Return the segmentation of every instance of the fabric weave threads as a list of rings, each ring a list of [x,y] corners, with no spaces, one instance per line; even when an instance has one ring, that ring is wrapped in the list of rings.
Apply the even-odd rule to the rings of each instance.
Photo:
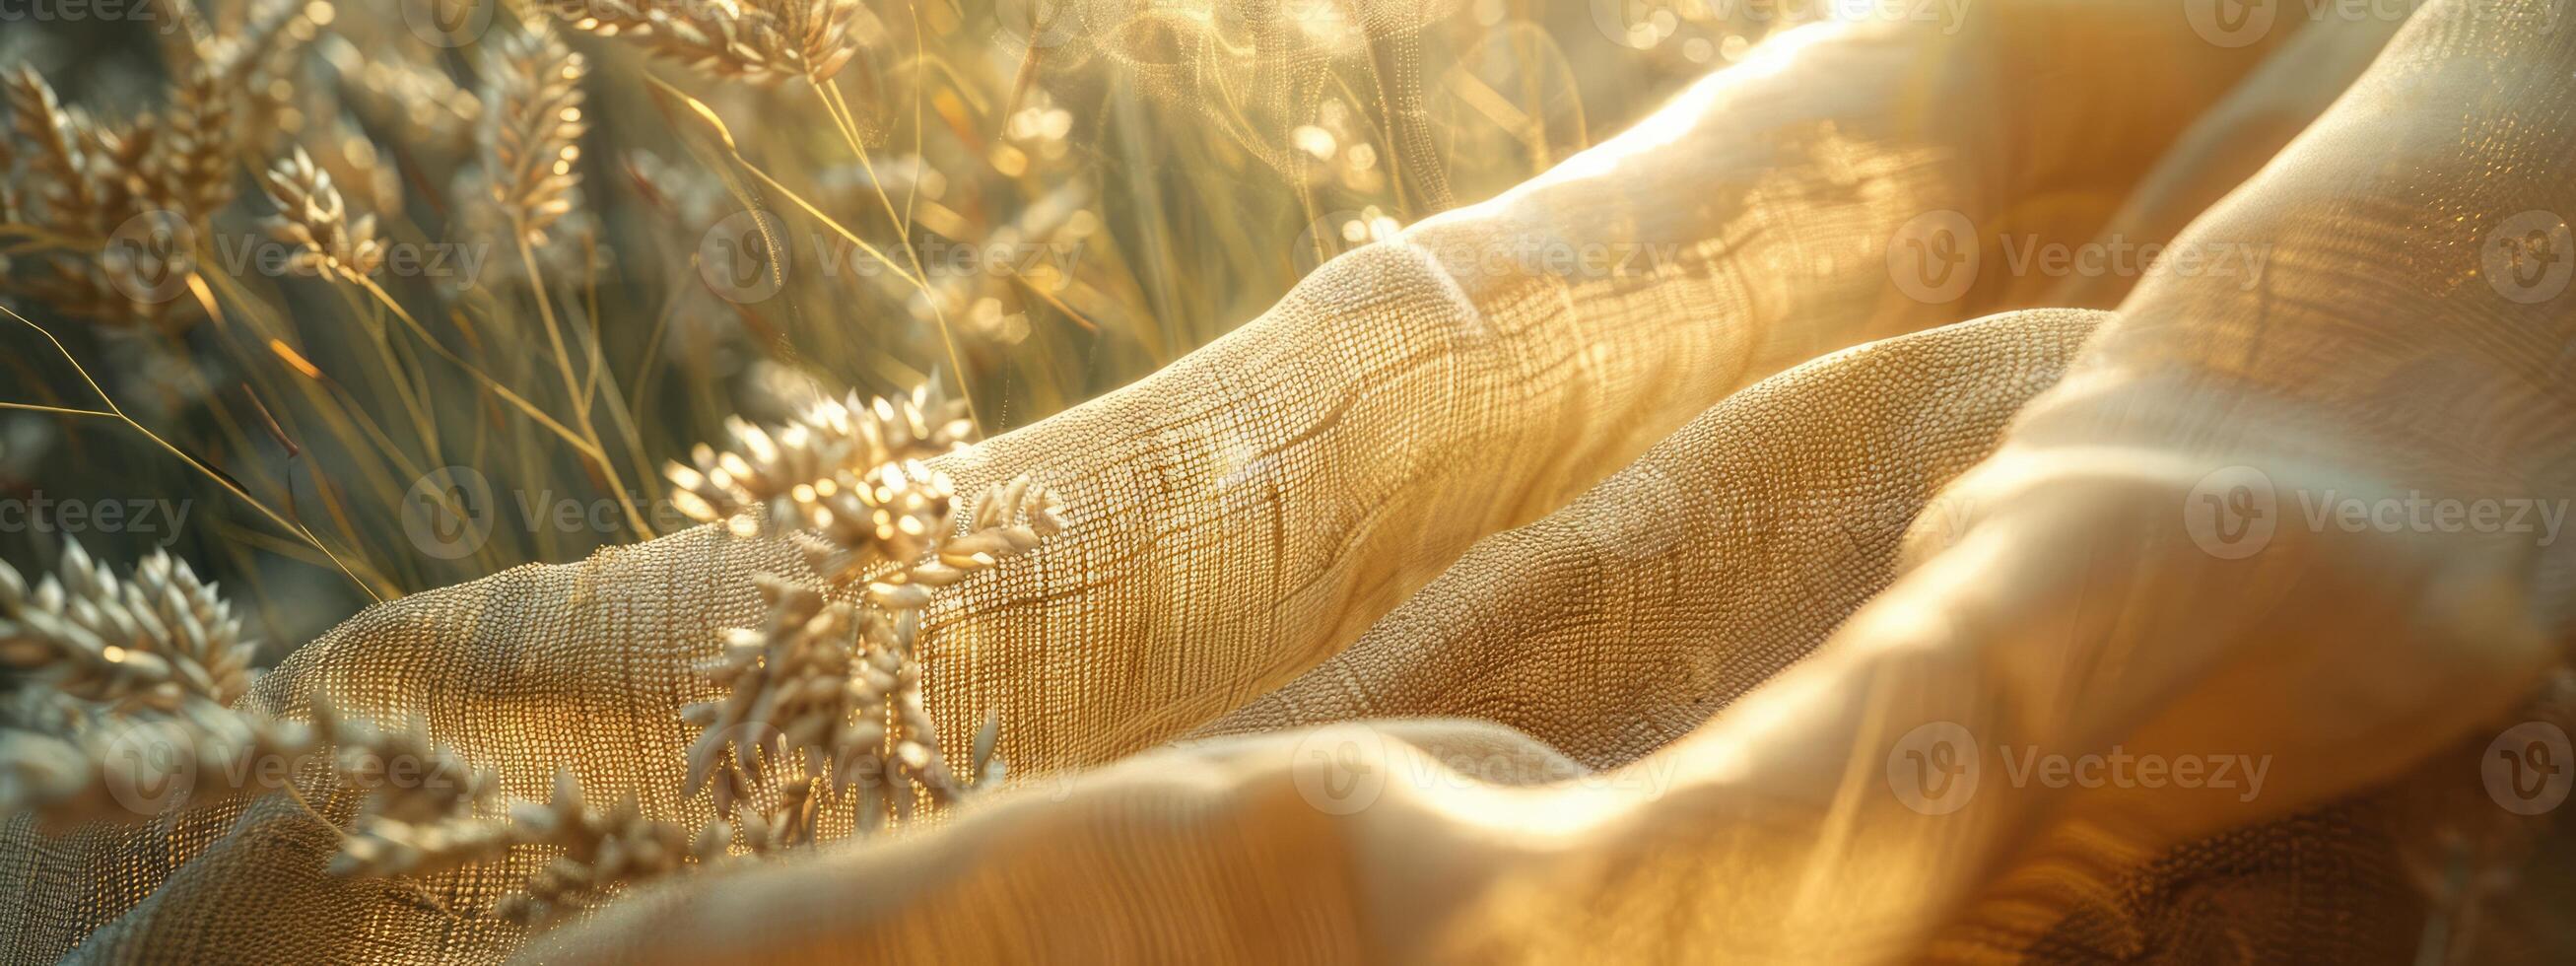
[[[961,585],[926,644],[932,708],[952,737],[995,709],[1022,788],[939,829],[632,897],[536,942],[482,911],[543,857],[414,881],[325,878],[331,835],[278,796],[126,829],[43,840],[20,822],[0,833],[10,960],[630,961],[714,958],[1247,959],[2405,959],[2430,920],[2462,909],[2425,870],[2558,847],[2553,818],[2511,820],[2466,781],[2490,723],[2546,680],[2570,605],[2566,552],[2416,534],[2280,531],[2243,566],[2192,544],[2186,498],[2207,459],[2260,463],[2285,488],[2428,487],[2439,493],[2572,494],[2566,313],[2501,295],[2471,255],[2492,216],[2575,208],[2566,113],[2576,42],[2428,6],[2336,105],[2262,96],[2269,46],[2209,44],[2167,5],[1996,3],[1957,36],[1906,24],[1833,25],[1786,37],[1761,65],[1711,78],[1634,131],[1496,200],[1432,219],[1321,268],[1268,315],[1136,385],[940,463],[967,490],[1030,472],[1067,494],[1078,524],[1063,544]],[[703,821],[709,802],[680,796],[689,664],[758,612],[751,573],[799,571],[794,552],[697,529],[567,566],[524,568],[373,609],[296,653],[247,699],[291,716],[322,690],[355,714],[423,713],[434,736],[530,797],[564,764],[602,794],[633,790],[650,813]],[[2263,752],[2281,759],[2269,798],[2038,788],[1990,772],[1968,807],[1941,812],[1899,782],[1888,745],[1932,724],[1961,728],[1973,746]],[[2272,245],[2264,278],[2146,276],[2117,319],[2045,310],[1917,331],[2041,298],[2063,279],[1997,268],[2008,236],[2084,245],[2110,225],[2181,225],[2177,243]],[[1454,260],[1531,240],[1674,246],[1653,277],[1461,269]],[[2222,106],[2326,112],[2258,173],[2225,150],[2154,160]],[[1904,232],[1925,215],[1956,216],[1988,268],[1944,300],[1907,289]],[[2113,221],[2136,190],[2252,178],[2198,218]],[[2479,949],[2544,958],[2566,939],[2502,902]],[[2386,30],[2318,23],[2325,39],[2371,48]],[[2567,722],[2563,686],[2519,714]],[[1473,713],[1503,724],[1364,718]],[[1155,751],[1208,725],[1228,734]]]

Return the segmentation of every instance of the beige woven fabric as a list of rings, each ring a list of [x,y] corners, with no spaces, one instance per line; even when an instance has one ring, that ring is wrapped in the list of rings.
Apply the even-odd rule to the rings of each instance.
[[[2114,223],[2152,232],[2246,175],[2389,31],[2331,21],[2236,48],[2209,43],[2169,4],[1981,3],[1954,34],[1927,23],[1840,24],[1798,31],[1546,177],[1325,265],[1264,317],[1144,381],[951,460],[966,488],[1027,471],[1067,495],[1076,530],[1030,559],[972,581],[935,616],[929,700],[950,736],[993,708],[1024,789],[921,834],[631,897],[523,952],[541,962],[749,957],[1027,959],[1882,959],[1926,956],[2404,958],[2427,917],[2400,833],[2453,824],[2488,842],[2471,734],[2529,696],[2555,658],[2571,596],[2563,553],[2449,536],[2281,529],[2262,553],[2227,561],[2193,545],[2184,507],[2209,468],[2254,464],[2282,488],[2569,496],[2568,313],[2498,298],[2478,255],[2493,220],[2527,209],[2570,211],[2576,37],[2427,9],[2326,116],[2183,236],[2272,246],[2264,279],[2151,277],[2064,384],[1997,431],[2064,368],[2091,317],[2027,313],[1880,343],[1729,393],[1827,352],[2061,294],[2061,278],[2001,271],[1997,237],[2080,244]],[[799,564],[699,529],[564,567],[531,567],[375,608],[296,653],[248,699],[293,714],[319,689],[361,714],[423,713],[434,735],[535,797],[558,764],[659,814],[705,818],[705,800],[678,800],[689,662],[757,612],[749,575]],[[340,882],[321,875],[331,834],[279,796],[148,827],[47,840],[18,824],[0,834],[0,916],[13,960],[189,958],[421,962],[501,959],[525,938],[480,912],[541,857],[415,882]],[[1994,744],[2195,754],[2258,749],[2276,760],[2263,795],[2019,788],[1993,778],[1965,810],[1924,815],[1891,791],[1889,748],[1918,725],[1947,720]],[[1987,269],[1950,302],[1919,299],[1888,256],[1902,225],[1947,210],[1977,227]],[[1489,267],[1483,254],[1592,243],[1665,255],[1646,276]],[[1138,756],[1215,721],[1220,731],[1422,713],[1481,716],[1236,735]],[[2354,800],[2415,766],[2448,777]]]
[[[1708,716],[1803,657],[1893,576],[1897,549],[1909,527],[1963,527],[1967,507],[1925,505],[1939,488],[1989,453],[2008,419],[2057,376],[2105,313],[2032,311],[1870,344],[1766,380],[1711,408],[1611,479],[1541,521],[1488,538],[1338,655],[1199,732],[1209,736],[1377,718],[1465,717],[1505,724],[1594,768],[1626,765],[1698,727]]]

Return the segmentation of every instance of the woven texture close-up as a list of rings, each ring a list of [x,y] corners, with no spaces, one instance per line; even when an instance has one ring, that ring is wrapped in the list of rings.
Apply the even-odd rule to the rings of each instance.
[[[2576,315],[2507,297],[2481,249],[2497,216],[2576,209],[2576,35],[2500,14],[2551,0],[2434,0],[2400,22],[2323,19],[2243,45],[2214,44],[2171,4],[1989,0],[1961,23],[1831,22],[1788,31],[1546,174],[1325,261],[1261,316],[1122,388],[929,462],[969,493],[1025,475],[1065,497],[1065,535],[962,581],[923,620],[922,694],[955,758],[991,712],[1010,782],[960,809],[804,855],[642,884],[582,918],[535,932],[489,911],[548,860],[539,850],[416,878],[341,877],[325,870],[363,797],[317,766],[292,776],[298,791],[63,833],[22,817],[0,828],[0,960],[49,961],[536,962],[1906,961],[2423,962],[2428,921],[2467,938],[2478,962],[2560,961],[2576,948],[2564,813],[2511,815],[2479,783],[2489,738],[2518,720],[2576,724],[2564,646],[2576,617],[2576,557],[2474,533],[2307,526],[2302,498],[2576,497]],[[544,800],[558,772],[687,826],[718,816],[688,785],[691,705],[717,693],[692,672],[766,609],[754,575],[816,576],[804,554],[712,524],[377,604],[285,656],[241,705],[306,720],[316,698],[379,721],[410,719],[518,798]],[[2127,280],[2006,270],[2029,251],[2117,235],[2178,250],[2261,254],[2260,275],[2167,271]],[[2025,780],[2019,753],[2265,759],[2257,789]],[[2264,480],[2281,522],[2255,554],[2214,547],[2195,510],[2215,472]],[[1973,734],[1974,802],[1936,808],[1900,774],[1923,727]],[[1511,263],[1532,246],[1658,253],[1652,273],[1589,273]],[[2512,891],[2469,872],[2514,855]]]

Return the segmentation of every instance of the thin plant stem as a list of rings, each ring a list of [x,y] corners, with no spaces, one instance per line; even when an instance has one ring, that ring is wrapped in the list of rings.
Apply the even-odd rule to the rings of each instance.
[[[595,461],[635,533],[642,539],[651,539],[655,534],[635,505],[616,468],[607,456],[590,411],[590,400],[584,392],[582,381],[573,372],[569,353],[562,339],[552,301],[522,222],[514,216],[512,225],[518,248],[540,310],[540,315],[567,393],[572,395],[575,417],[596,457]]]
[[[290,521],[245,491],[224,475],[207,466],[127,415],[58,339],[48,330],[1,304],[0,312],[36,331],[47,340],[105,405],[108,415],[124,424],[210,479],[277,525],[298,534],[311,546],[325,555],[353,583],[377,602],[385,600],[373,587],[359,577],[326,546],[301,525]]]
[[[808,74],[807,80],[814,88],[868,177],[872,191],[893,223],[916,276],[920,279],[950,366],[958,381],[958,395],[965,403],[968,416],[980,433],[986,429],[974,400],[974,394],[951,325],[944,311],[942,293],[928,284],[928,274],[910,234],[910,223],[905,214],[897,211],[857,131],[855,120],[837,86]]]

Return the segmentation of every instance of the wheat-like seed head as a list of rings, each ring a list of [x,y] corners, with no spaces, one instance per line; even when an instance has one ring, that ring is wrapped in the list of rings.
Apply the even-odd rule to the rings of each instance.
[[[304,149],[298,146],[291,156],[263,175],[264,191],[279,211],[261,223],[272,238],[296,248],[289,265],[299,271],[316,272],[339,270],[358,275],[371,275],[381,266],[385,247],[375,235],[375,220],[371,214],[349,219],[344,200],[327,172],[322,171]]]
[[[246,692],[251,684],[250,663],[256,651],[257,643],[244,637],[242,621],[233,614],[230,603],[222,599],[215,585],[201,581],[185,563],[161,551],[140,563],[125,589],[129,607],[148,610],[168,632],[160,641],[175,656],[200,668],[211,687],[206,696],[218,704],[228,704]]]
[[[255,0],[247,27],[238,33],[220,36],[205,46],[200,57],[223,91],[237,92],[242,99],[233,128],[239,148],[264,156],[274,142],[275,121],[290,109],[296,88],[295,78],[306,47],[323,33],[313,15],[319,5],[300,0]]]
[[[732,826],[719,818],[693,830],[674,822],[646,818],[631,793],[605,809],[590,801],[571,772],[559,770],[551,799],[545,804],[519,803],[512,808],[512,823],[525,843],[562,848],[562,854],[540,869],[519,892],[503,900],[499,911],[505,918],[539,929],[602,899],[608,892],[621,886],[660,878],[727,857]]]
[[[503,915],[527,925],[543,927],[593,902],[618,885],[655,878],[727,856],[733,834],[731,825],[719,819],[691,831],[675,823],[645,818],[631,795],[611,809],[594,807],[571,771],[558,771],[550,802],[499,801],[497,773],[470,765],[430,739],[420,721],[390,729],[347,716],[318,694],[313,703],[317,730],[336,746],[333,768],[343,783],[366,792],[366,802],[328,867],[332,874],[346,876],[424,875],[499,859],[518,847],[550,847],[563,851],[501,905]]]
[[[880,465],[857,479],[843,475],[800,490],[799,508],[805,515],[801,523],[823,538],[820,544],[807,546],[808,563],[830,583],[839,584],[856,577],[865,567],[879,560],[907,562],[919,559],[938,540],[955,504],[954,484],[948,477],[913,461]]]
[[[0,130],[0,223],[16,223],[22,221],[16,201],[17,183],[15,137],[8,130]],[[0,259],[0,272],[5,272],[8,266],[5,259]]]
[[[1060,501],[1050,489],[1023,476],[985,490],[970,508],[951,510],[955,515],[936,528],[929,547],[931,558],[888,572],[869,587],[870,600],[890,609],[926,606],[931,590],[957,583],[976,571],[997,566],[1000,561],[1023,555],[1066,528]]]
[[[764,574],[759,585],[771,608],[762,627],[729,630],[722,653],[700,671],[727,694],[683,711],[703,732],[690,753],[686,793],[713,788],[719,809],[731,813],[777,775],[771,758],[801,755],[807,780],[826,778],[834,791],[859,785],[858,811],[864,827],[909,814],[916,788],[936,804],[952,803],[983,783],[999,781],[998,719],[989,718],[974,740],[973,759],[963,777],[948,765],[921,695],[922,669],[915,654],[922,614],[938,590],[1028,551],[1066,527],[1053,493],[1024,477],[989,488],[968,507],[956,498],[953,482],[918,461],[965,445],[975,433],[960,404],[936,401],[925,390],[894,400],[826,399],[782,426],[768,429],[733,419],[727,449],[699,446],[692,464],[670,466],[677,506],[701,520],[732,519],[736,535],[755,536],[801,526],[816,537],[805,546],[810,565],[834,587],[874,568],[882,570],[863,596],[869,608],[827,600],[821,591]],[[743,819],[746,828],[778,826],[756,816]]]
[[[239,101],[281,104],[294,54],[315,28],[301,5],[291,4],[236,41],[197,48],[165,108],[112,124],[95,121],[79,108],[62,105],[42,76],[23,68],[0,77],[0,97],[9,104],[12,151],[23,155],[19,183],[0,193],[0,213],[38,225],[54,235],[42,271],[22,279],[29,294],[65,312],[112,323],[140,322],[166,326],[197,317],[198,301],[172,298],[166,282],[189,271],[188,250],[169,248],[164,225],[203,224],[234,197],[234,160],[244,154],[267,113],[244,117],[235,108]],[[128,235],[139,223],[146,234]]]
[[[882,691],[870,692],[854,674],[854,655],[860,636],[858,612],[851,604],[825,601],[819,592],[766,574],[756,578],[771,610],[763,628],[736,628],[727,633],[722,653],[699,667],[704,678],[728,689],[724,699],[687,706],[682,716],[703,730],[690,752],[684,794],[714,787],[720,812],[731,812],[739,794],[779,769],[781,755],[797,756],[808,774],[822,774],[846,762],[849,751],[874,749],[884,737],[882,726],[871,724],[863,711],[872,699],[882,708]]]
[[[131,582],[120,583],[105,566],[94,564],[76,543],[67,545],[63,569],[31,589],[14,569],[0,562],[0,682],[18,684],[42,682],[115,714],[136,710],[176,711],[191,698],[225,706],[247,688],[249,659],[256,649],[211,585],[200,582],[185,564],[160,553],[145,562]]]
[[[868,10],[857,0],[784,0],[767,7],[777,39],[770,41],[794,73],[819,82],[832,78],[855,56],[861,45],[855,29]]]
[[[231,202],[235,192],[234,153],[239,140],[232,126],[234,97],[223,86],[223,79],[202,60],[189,70],[176,90],[164,124],[166,133],[145,168],[166,206],[186,213],[200,223]]]
[[[320,735],[335,747],[335,769],[345,783],[374,795],[364,816],[408,823],[427,823],[466,816],[499,789],[499,775],[490,769],[474,766],[431,739],[425,723],[415,718],[393,728],[348,715],[326,696],[317,693],[311,701],[313,723]]]
[[[197,808],[265,791],[258,761],[294,759],[313,748],[313,733],[302,725],[194,702],[179,713],[125,721],[112,732],[51,735],[25,730],[0,730],[0,817],[30,811],[46,828],[59,829],[88,824],[139,822],[176,808]]]
[[[97,208],[86,176],[88,167],[81,149],[80,123],[62,106],[50,84],[29,66],[0,75],[0,95],[4,95],[11,114],[10,133],[24,152],[23,164],[28,187],[20,201],[34,203],[42,225],[63,234],[85,238],[84,226],[94,219]]]
[[[32,588],[14,568],[0,562],[0,707],[8,711],[0,735],[0,814],[32,810],[50,825],[146,818],[178,803],[158,792],[180,789],[191,807],[256,792],[261,771],[250,766],[263,757],[300,755],[311,746],[312,735],[302,726],[224,707],[250,685],[249,661],[254,649],[214,586],[200,581],[186,565],[162,553],[148,559],[123,583],[71,543],[60,571]]]
[[[651,53],[707,74],[767,84],[808,76],[818,82],[833,78],[861,48],[860,26],[870,14],[858,0],[777,0],[767,3],[739,3],[728,0],[558,0],[548,9],[573,28],[601,36],[630,38]]]
[[[530,245],[542,245],[551,226],[575,210],[578,203],[580,140],[587,127],[581,83],[588,69],[585,59],[565,46],[559,36],[542,21],[530,21],[525,31],[502,42],[488,60],[482,147],[490,195]]]
[[[369,56],[343,37],[327,37],[320,54],[334,68],[342,92],[370,128],[390,132],[408,155],[429,155],[444,163],[469,156],[475,149],[475,136],[484,104],[477,95],[455,83],[443,70],[404,59]]]
[[[0,80],[11,109],[11,136],[24,154],[23,181],[13,204],[27,220],[54,234],[42,271],[19,280],[27,295],[63,311],[111,323],[171,321],[187,306],[170,300],[139,301],[129,293],[151,290],[141,279],[158,278],[177,267],[164,262],[168,254],[142,245],[107,244],[133,217],[161,207],[158,190],[147,170],[162,131],[152,116],[137,118],[120,131],[93,121],[85,112],[61,105],[42,76],[22,69]]]
[[[857,395],[823,400],[781,426],[766,429],[737,418],[727,422],[730,444],[721,450],[702,444],[693,450],[691,464],[672,464],[665,473],[675,485],[672,502],[685,515],[704,522],[732,519],[736,535],[774,534],[797,527],[813,527],[851,558],[828,562],[830,574],[842,574],[869,561],[876,550],[899,560],[918,555],[916,545],[948,509],[946,482],[925,471],[906,473],[903,466],[965,446],[976,434],[960,400],[942,400],[921,389],[905,397],[862,401]]]
[[[84,152],[91,189],[96,198],[91,229],[96,236],[108,236],[127,216],[159,207],[157,188],[147,170],[164,133],[158,118],[148,114],[136,117],[120,130],[84,120],[78,126],[86,144]]]
[[[367,798],[329,867],[332,874],[377,876],[430,873],[499,857],[524,837],[507,823],[478,813],[491,810],[500,785],[498,773],[468,763],[429,737],[425,724],[415,718],[393,729],[344,714],[326,695],[316,694],[311,702],[315,730],[334,747],[333,770],[344,786],[360,790]]]

